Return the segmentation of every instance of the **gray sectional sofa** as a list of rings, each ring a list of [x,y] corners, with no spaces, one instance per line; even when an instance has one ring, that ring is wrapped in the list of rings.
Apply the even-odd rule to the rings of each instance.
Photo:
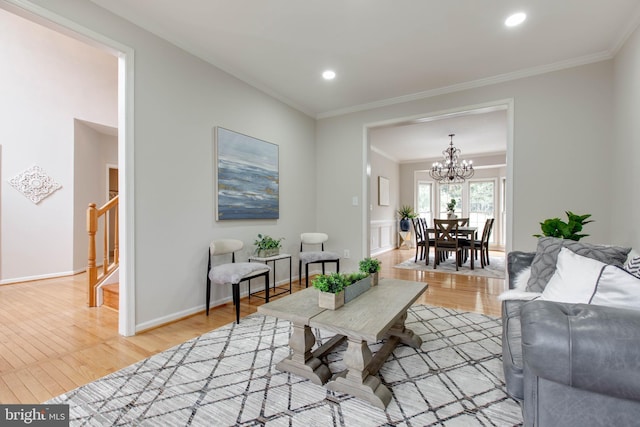
[[[535,299],[529,300],[505,299],[502,306],[503,334],[503,364],[507,390],[511,396],[521,402],[525,426],[640,426],[640,311],[589,304],[572,304]],[[507,257],[509,288],[514,289],[516,279],[521,271],[530,266],[537,254],[532,252],[510,252]],[[539,274],[532,267],[531,275]]]

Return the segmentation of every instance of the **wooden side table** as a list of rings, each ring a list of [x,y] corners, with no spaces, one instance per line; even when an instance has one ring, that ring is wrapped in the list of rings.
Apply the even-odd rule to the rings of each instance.
[[[262,262],[266,264],[273,262],[273,292],[277,289],[281,292],[269,294],[268,289],[265,297],[258,295],[257,294],[263,291],[257,291],[252,293],[250,288],[251,284],[250,279],[248,282],[248,286],[249,298],[253,295],[259,298],[265,299],[268,303],[270,297],[273,297],[287,293],[291,294],[292,290],[292,255],[284,253],[266,257],[252,256],[248,258],[248,262]],[[276,261],[284,260],[289,259],[289,286],[288,290],[284,287],[276,285]]]
[[[411,237],[411,231],[399,231],[398,233],[400,240],[399,249],[402,249],[403,247],[407,249],[411,249],[411,242],[412,244]]]

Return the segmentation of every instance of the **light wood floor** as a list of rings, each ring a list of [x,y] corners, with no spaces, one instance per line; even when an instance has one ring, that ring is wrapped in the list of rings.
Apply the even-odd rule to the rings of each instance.
[[[232,303],[215,308],[208,317],[203,313],[129,337],[119,336],[117,332],[118,312],[105,307],[91,308],[86,307],[85,273],[74,276],[0,286],[0,403],[39,403],[101,377],[189,339],[233,321],[235,317]],[[430,286],[417,302],[500,316],[500,305],[496,297],[504,290],[504,280],[454,275],[438,272],[419,272],[392,268],[397,264],[407,259],[414,253],[410,250],[396,250],[378,256],[382,263],[381,277],[386,277],[427,282]],[[263,301],[257,298],[241,300],[241,316],[254,313]],[[295,281],[294,291],[302,289]]]

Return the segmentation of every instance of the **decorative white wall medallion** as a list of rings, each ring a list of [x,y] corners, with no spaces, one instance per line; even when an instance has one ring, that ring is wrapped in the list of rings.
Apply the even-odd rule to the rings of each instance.
[[[9,183],[26,197],[36,204],[53,193],[61,187],[61,185],[48,175],[38,166],[34,165],[9,180]]]

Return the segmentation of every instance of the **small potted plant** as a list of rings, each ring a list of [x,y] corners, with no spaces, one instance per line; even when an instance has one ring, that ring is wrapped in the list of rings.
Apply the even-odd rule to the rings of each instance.
[[[400,218],[400,227],[401,231],[409,231],[410,227],[410,219],[416,218],[417,216],[411,207],[407,205],[403,205],[397,212],[397,213]]]
[[[327,275],[318,275],[312,279],[312,283],[313,287],[319,290],[318,294],[319,296],[318,303],[320,307],[334,310],[344,305],[344,289],[347,285],[347,280],[345,276],[339,273],[332,273]]]
[[[577,215],[569,211],[565,211],[569,222],[565,222],[558,218],[550,218],[540,223],[541,228],[543,235],[535,234],[534,237],[548,236],[577,241],[584,237],[588,237],[588,234],[579,234],[582,230],[584,225],[594,221],[592,220],[587,220],[592,214]]]
[[[379,272],[381,268],[381,264],[379,260],[371,258],[365,258],[359,262],[359,268],[361,272],[371,275],[372,279],[372,286],[377,286],[379,277]]]
[[[447,204],[447,219],[456,219],[455,211],[456,203],[457,203],[455,199],[450,199],[452,200],[448,203]]]
[[[279,254],[279,251],[282,245],[281,243],[284,239],[283,237],[275,239],[267,235],[258,234],[258,238],[253,242],[256,247],[255,253],[260,257],[268,257],[273,256]]]

